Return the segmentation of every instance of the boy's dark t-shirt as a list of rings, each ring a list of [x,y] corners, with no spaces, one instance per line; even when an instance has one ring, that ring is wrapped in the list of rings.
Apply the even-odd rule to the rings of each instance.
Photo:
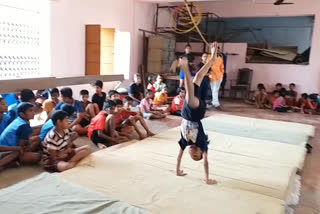
[[[200,94],[205,93],[198,89],[200,88],[195,83],[194,86],[195,94],[199,99],[199,107],[195,109],[191,108],[186,101],[184,104],[182,110],[182,115],[183,119],[196,123],[197,123],[198,129],[197,139],[195,143],[191,142],[184,138],[182,134],[181,133],[181,138],[179,142],[180,147],[184,150],[186,146],[195,145],[201,149],[203,151],[207,151],[209,142],[208,137],[205,133],[202,125],[201,120],[204,118],[206,110],[206,105],[205,100],[201,99],[201,98]]]
[[[140,93],[144,94],[142,93],[144,93],[144,88],[142,84],[137,85],[136,83],[132,83],[129,87],[129,94],[133,94],[133,97],[139,100],[141,100]]]
[[[106,93],[104,92],[102,92],[102,96],[99,96],[96,92],[93,96],[92,99],[92,103],[96,103],[99,107],[100,112],[103,108],[104,103],[106,100]]]

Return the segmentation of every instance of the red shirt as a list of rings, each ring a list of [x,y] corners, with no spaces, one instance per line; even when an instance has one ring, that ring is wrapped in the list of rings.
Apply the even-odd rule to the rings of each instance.
[[[178,94],[172,101],[171,108],[171,112],[173,113],[177,111],[176,106],[177,105],[181,106],[180,107],[180,109],[182,109],[184,101]]]
[[[312,106],[312,107],[310,106],[307,100],[305,100],[304,103],[304,108],[307,109],[312,109],[313,106],[313,109],[316,109],[318,107],[318,103],[313,101],[310,102]]]
[[[93,131],[98,130],[104,130],[105,126],[105,121],[107,116],[104,111],[100,111],[94,118],[93,117],[88,128],[88,135],[89,139],[91,139],[93,132]]]
[[[152,90],[155,95],[156,91],[154,87],[150,82],[147,87],[147,89]]]
[[[118,125],[122,122],[127,119],[131,116],[135,116],[138,114],[135,112],[131,112],[124,110],[122,111],[117,115],[115,123],[117,124],[115,125]]]

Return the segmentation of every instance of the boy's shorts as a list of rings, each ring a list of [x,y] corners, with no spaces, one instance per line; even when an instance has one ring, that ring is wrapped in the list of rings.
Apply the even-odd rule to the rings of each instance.
[[[90,121],[86,119],[82,119],[80,123],[79,124],[80,126],[84,128],[90,124]]]
[[[98,131],[99,130],[94,130],[91,137],[91,141],[96,145],[99,143],[103,144],[108,147],[112,145],[111,142],[110,142],[107,140],[100,137],[99,138]]]
[[[152,115],[152,113],[142,112],[143,117],[146,119],[150,119],[150,118]]]
[[[69,153],[67,157],[62,159],[58,158],[57,159],[53,159],[47,155],[43,155],[42,159],[42,163],[43,167],[46,171],[53,172],[59,172],[58,167],[57,168],[58,163],[62,161],[67,162],[76,154],[74,149],[71,150],[73,151]]]

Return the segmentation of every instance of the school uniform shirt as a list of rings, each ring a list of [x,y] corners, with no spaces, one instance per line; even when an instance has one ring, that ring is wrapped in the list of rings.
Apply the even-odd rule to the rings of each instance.
[[[9,124],[10,117],[6,114],[2,114],[2,118],[0,122],[0,136],[1,134]]]
[[[20,117],[17,117],[2,133],[0,137],[0,145],[5,146],[18,146],[20,138],[21,139],[27,141],[28,141],[32,133],[32,128],[31,128],[29,123],[24,120]]]
[[[41,141],[43,141],[45,138],[48,132],[54,128],[54,125],[52,119],[48,120],[42,127],[40,132],[40,136],[39,136]]]
[[[97,130],[101,130],[102,132],[105,128],[105,121],[107,116],[104,111],[100,111],[94,118],[93,117],[88,127],[88,135],[89,139],[91,139],[93,132],[93,131]]]
[[[74,107],[75,111],[69,118],[69,124],[70,124],[77,119],[77,115],[78,113],[82,113],[83,111],[82,103],[81,102],[77,100],[73,100],[73,103],[71,105]],[[61,106],[65,103],[61,102],[54,108],[57,110],[61,110]]]
[[[18,106],[20,102],[19,100],[18,102],[9,106],[8,109],[7,115],[10,117],[9,122],[10,123],[14,121],[18,116]]]
[[[129,87],[129,94],[132,94],[134,98],[135,98],[139,100],[141,99],[140,95],[141,93],[144,94],[144,88],[142,84],[139,84],[139,85],[135,83],[132,83]]]
[[[209,75],[210,81],[213,82],[217,81],[222,80],[224,72],[224,67],[223,58],[221,57],[217,57],[211,68],[211,71]]]
[[[55,127],[49,131],[44,140],[43,146],[43,150],[45,155],[50,156],[50,155],[49,151],[52,150],[60,152],[66,150],[68,146],[71,136],[70,131],[67,129],[64,130],[64,135],[61,135],[57,132]]]
[[[152,99],[150,99],[144,98],[140,103],[140,108],[142,112],[148,112],[152,109],[151,108],[153,102]]]
[[[105,100],[106,102],[106,93],[104,92],[102,92],[102,96],[99,96],[96,92],[93,96],[92,99],[92,103],[96,103],[99,107],[100,112],[102,109],[103,111],[103,107]]]
[[[157,93],[154,99],[153,104],[156,105],[161,105],[166,104],[168,99],[168,95],[164,93]]]
[[[184,99],[182,99],[178,94],[173,100],[171,105],[171,109],[172,113],[176,112],[177,110],[176,105],[179,105],[180,106],[180,110],[182,110],[183,105],[184,101]]]

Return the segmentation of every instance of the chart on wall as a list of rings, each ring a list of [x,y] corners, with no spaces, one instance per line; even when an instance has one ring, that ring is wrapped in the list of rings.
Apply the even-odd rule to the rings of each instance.
[[[50,42],[49,33],[49,12],[48,14],[49,3],[45,0],[0,0],[0,79],[15,79],[41,77],[50,75],[50,55],[49,48]]]

